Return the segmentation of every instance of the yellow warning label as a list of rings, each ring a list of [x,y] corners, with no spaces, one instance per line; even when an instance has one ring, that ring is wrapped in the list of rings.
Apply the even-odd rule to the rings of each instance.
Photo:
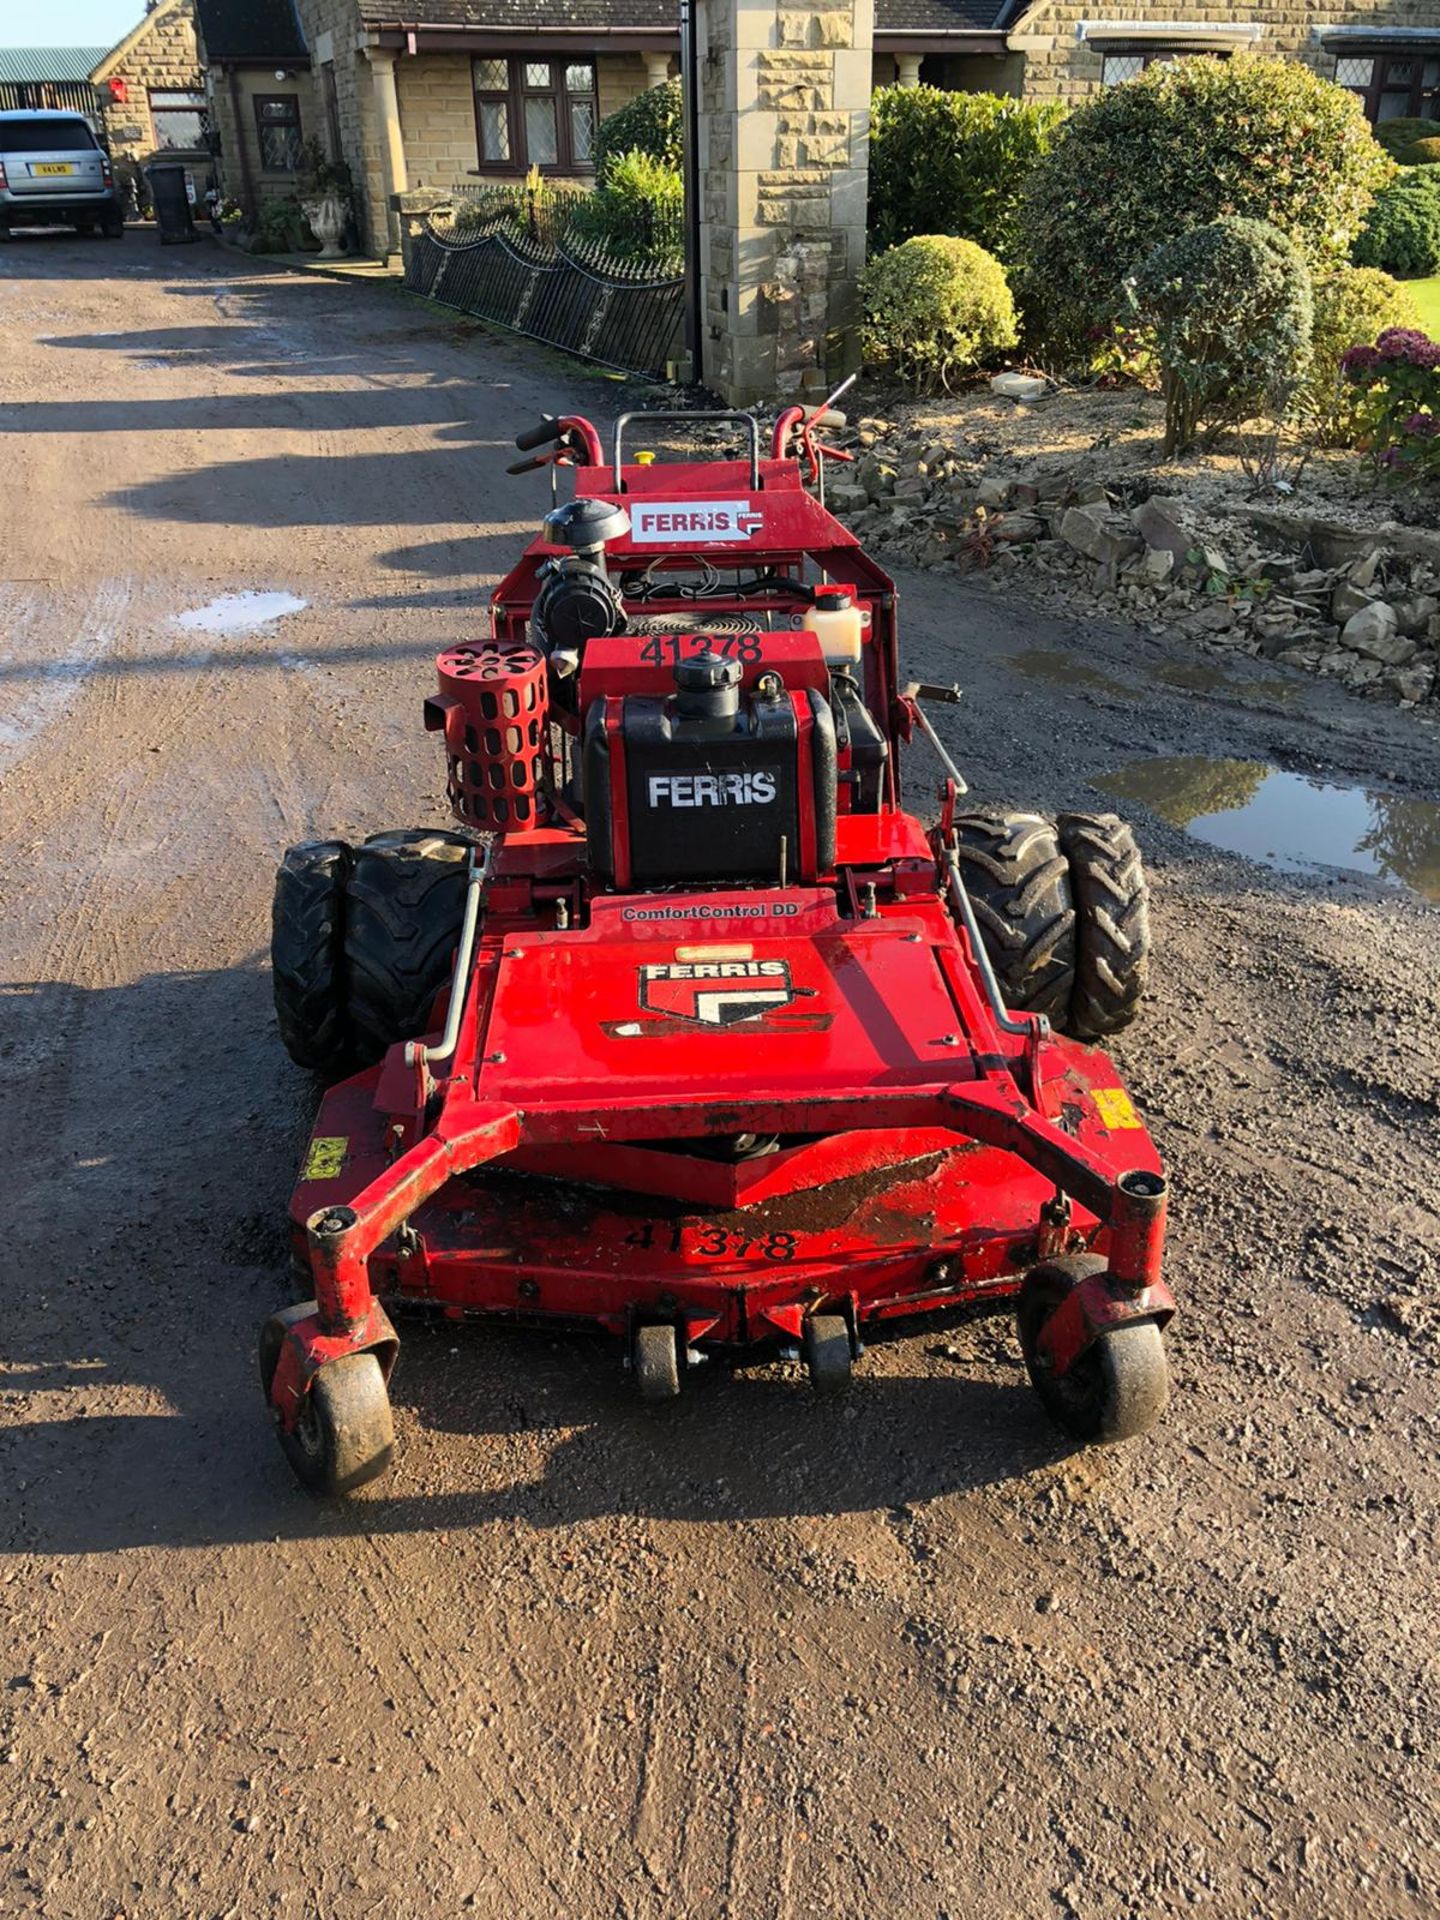
[[[1109,1130],[1139,1129],[1142,1123],[1127,1093],[1121,1088],[1095,1089],[1093,1096],[1101,1118]]]
[[[328,1180],[338,1176],[344,1165],[348,1143],[348,1137],[317,1137],[312,1139],[301,1174],[302,1181]]]

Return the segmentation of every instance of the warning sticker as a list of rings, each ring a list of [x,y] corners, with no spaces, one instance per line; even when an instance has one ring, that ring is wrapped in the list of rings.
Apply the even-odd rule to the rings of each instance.
[[[302,1170],[301,1179],[306,1182],[333,1179],[339,1175],[344,1165],[348,1146],[348,1136],[342,1137],[316,1137],[312,1139]]]
[[[1127,1093],[1121,1088],[1094,1089],[1093,1095],[1101,1120],[1109,1130],[1139,1129],[1142,1123]]]

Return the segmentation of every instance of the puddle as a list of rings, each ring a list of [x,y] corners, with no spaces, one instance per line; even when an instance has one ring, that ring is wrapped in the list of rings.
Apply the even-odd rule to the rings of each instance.
[[[304,610],[310,603],[286,592],[246,591],[236,594],[222,596],[205,605],[174,617],[174,624],[185,630],[227,635],[250,633],[264,629],[280,619]]]
[[[1007,663],[1028,677],[1054,684],[1081,687],[1132,700],[1137,697],[1135,692],[1065,652],[1040,649],[1029,649],[1008,657]]]
[[[1326,782],[1273,768],[1262,762],[1190,756],[1156,756],[1092,778],[1091,785],[1110,796],[1139,801],[1209,846],[1249,857],[1277,871],[1310,874],[1339,870],[1370,876],[1440,902],[1440,805]]]
[[[1292,683],[1277,680],[1255,681],[1237,680],[1220,668],[1196,664],[1173,664],[1159,669],[1154,677],[1169,686],[1182,690],[1206,692],[1225,690],[1240,698],[1293,698],[1297,689]]]

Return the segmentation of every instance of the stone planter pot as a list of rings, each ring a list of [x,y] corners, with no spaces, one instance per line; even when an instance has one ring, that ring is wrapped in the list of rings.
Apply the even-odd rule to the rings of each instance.
[[[302,201],[302,209],[315,236],[321,243],[320,259],[344,258],[344,250],[340,243],[349,218],[350,208],[348,199],[340,194],[330,193],[317,198]]]

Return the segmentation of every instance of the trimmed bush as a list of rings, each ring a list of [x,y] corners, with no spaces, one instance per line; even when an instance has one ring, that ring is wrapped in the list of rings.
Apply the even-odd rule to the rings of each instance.
[[[598,185],[605,184],[612,166],[627,154],[638,151],[678,172],[683,161],[683,104],[681,83],[678,78],[645,90],[599,123],[594,144],[594,160]]]
[[[1432,136],[1417,140],[1404,150],[1400,157],[1404,164],[1410,166],[1423,166],[1440,165],[1440,136]]]
[[[1310,275],[1298,244],[1277,228],[1255,220],[1227,216],[1167,241],[1152,250],[1130,283],[1139,318],[1154,331],[1166,406],[1165,454],[1182,453],[1192,445],[1202,425],[1214,429],[1265,408],[1282,417],[1308,365],[1314,323]]]
[[[1315,276],[1313,284],[1314,325],[1310,369],[1297,396],[1296,413],[1318,440],[1327,445],[1353,445],[1362,429],[1359,393],[1341,372],[1342,357],[1355,345],[1372,345],[1385,330],[1420,328],[1420,315],[1412,297],[1400,283],[1377,269],[1336,264]]]
[[[1423,167],[1404,170],[1382,191],[1351,251],[1355,263],[1407,277],[1426,277],[1440,268],[1440,174]]]
[[[916,236],[872,258],[865,268],[861,288],[864,310],[864,346],[867,357],[886,363],[918,392],[931,392],[987,355],[1015,345],[1017,338],[1014,304],[1001,263],[976,243],[952,235]]]
[[[1265,221],[1293,237],[1310,263],[1344,255],[1393,165],[1374,142],[1358,98],[1320,78],[1297,60],[1237,55],[1226,61],[1200,57],[1152,68],[1082,104],[1063,125],[1051,150],[1039,158],[1026,181],[1019,294],[1031,325],[1062,363],[1083,361],[1087,341],[1109,328],[1121,306],[1123,276],[1173,233],[1232,215]]]
[[[683,268],[683,182],[680,172],[638,149],[612,159],[600,186],[576,202],[571,215],[571,227],[581,237],[603,247],[619,260],[648,265],[673,265],[677,272]]]
[[[1402,117],[1378,123],[1374,129],[1374,138],[1392,158],[1403,162],[1404,150],[1416,141],[1432,135],[1436,132],[1436,122],[1416,117]]]
[[[1054,104],[1030,104],[991,94],[946,91],[928,86],[878,89],[871,104],[868,228],[873,246],[880,249],[919,235],[948,234],[973,240],[1006,261],[1014,256],[1022,188],[1030,169],[1051,144],[1066,110]]]

